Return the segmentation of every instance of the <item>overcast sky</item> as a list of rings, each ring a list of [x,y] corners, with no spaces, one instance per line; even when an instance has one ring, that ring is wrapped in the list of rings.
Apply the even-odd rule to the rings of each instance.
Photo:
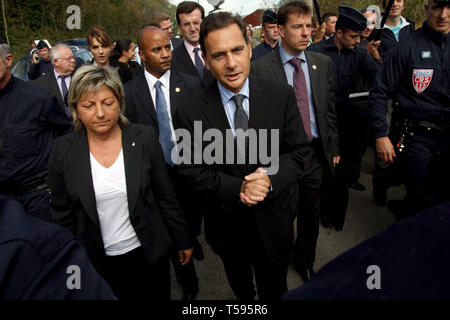
[[[256,10],[271,4],[268,6],[272,6],[280,0],[225,0],[225,1],[220,7],[220,8],[233,13],[236,13],[242,16],[245,16],[255,11]],[[205,14],[208,14],[214,7],[208,3],[207,0],[199,0],[200,4],[205,8]],[[169,0],[170,4],[176,5],[184,0]],[[194,1],[198,1],[198,0],[192,0]]]

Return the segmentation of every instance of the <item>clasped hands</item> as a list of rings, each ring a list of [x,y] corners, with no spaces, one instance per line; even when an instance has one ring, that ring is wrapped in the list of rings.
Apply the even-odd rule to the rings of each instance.
[[[249,175],[245,176],[245,179],[241,187],[240,197],[240,201],[249,207],[257,204],[265,199],[270,189],[271,183],[266,170],[262,168],[258,168],[257,170]]]

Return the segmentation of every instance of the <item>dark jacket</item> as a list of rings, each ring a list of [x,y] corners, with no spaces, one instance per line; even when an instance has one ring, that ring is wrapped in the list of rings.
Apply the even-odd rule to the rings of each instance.
[[[28,215],[19,203],[0,194],[0,300],[68,300],[77,299],[95,300],[102,299],[113,300],[114,296],[108,285],[99,275],[89,260],[84,249],[71,233],[59,226]],[[67,268],[74,266],[79,268],[79,280],[80,288],[69,287],[67,283],[72,285],[76,284],[76,277],[73,281],[69,278],[77,272]]]
[[[122,143],[130,220],[149,262],[153,264],[168,254],[170,248],[174,245],[177,250],[184,250],[192,247],[187,225],[168,173],[160,145],[151,127],[134,124],[122,126]],[[49,183],[51,190],[51,213],[54,221],[70,230],[80,241],[85,247],[89,257],[99,271],[103,268],[105,254],[92,179],[88,141],[84,133],[74,132],[56,140],[49,161]]]

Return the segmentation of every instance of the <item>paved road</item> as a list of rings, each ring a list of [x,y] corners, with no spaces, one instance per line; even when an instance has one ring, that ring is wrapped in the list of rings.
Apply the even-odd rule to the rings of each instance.
[[[372,196],[371,173],[373,169],[373,150],[369,149],[364,158],[360,182],[366,186],[365,192],[350,190],[348,210],[343,231],[337,233],[335,230],[321,227],[317,247],[316,261],[314,269],[318,270],[328,262],[346,250],[379,233],[395,222],[394,216],[384,207],[376,206],[373,202]],[[200,291],[196,299],[203,300],[231,300],[236,299],[227,281],[221,261],[212,251],[201,234],[200,241],[204,249],[205,258],[202,262],[194,261],[198,274]],[[291,265],[288,272],[288,288],[293,289],[303,284],[302,279],[295,271]],[[388,199],[402,199],[405,193],[404,187],[389,188]],[[172,272],[172,299],[177,300],[182,298],[182,292],[176,281]]]

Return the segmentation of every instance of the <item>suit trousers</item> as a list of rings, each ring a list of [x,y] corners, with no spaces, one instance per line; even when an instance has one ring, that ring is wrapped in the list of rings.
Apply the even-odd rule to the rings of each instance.
[[[173,167],[168,167],[168,171],[170,175],[178,197],[187,221],[193,238],[193,242],[196,241],[196,235],[200,234],[200,229],[202,216],[201,211],[198,206],[198,202],[194,196],[193,197],[190,191],[180,179]],[[171,259],[176,277],[177,281],[185,293],[189,293],[194,294],[198,292],[198,279],[193,259],[186,265],[182,266],[179,261],[178,251],[175,248],[171,254]]]
[[[232,219],[235,214],[235,224],[233,229],[227,228],[230,234],[227,245],[222,247],[218,253],[224,265],[225,272],[230,285],[234,293],[239,300],[255,300],[255,293],[254,278],[258,294],[259,300],[279,300],[283,294],[287,291],[287,273],[288,265],[275,265],[268,256],[260,235],[254,214],[249,210],[245,212],[230,212],[229,218]]]
[[[303,269],[312,268],[315,260],[315,255],[316,247],[319,231],[319,219],[322,194],[323,177],[324,171],[323,166],[327,166],[326,160],[322,150],[320,139],[314,139],[311,144],[313,150],[310,159],[305,176],[299,182],[297,210],[297,238],[294,245],[293,254],[293,260],[295,265]]]
[[[114,256],[107,256],[104,271],[102,275],[112,289],[117,299],[127,301],[144,300],[148,301],[157,300],[170,300],[170,269],[168,257],[164,257],[155,264],[150,264],[141,246],[135,249],[122,255]]]

